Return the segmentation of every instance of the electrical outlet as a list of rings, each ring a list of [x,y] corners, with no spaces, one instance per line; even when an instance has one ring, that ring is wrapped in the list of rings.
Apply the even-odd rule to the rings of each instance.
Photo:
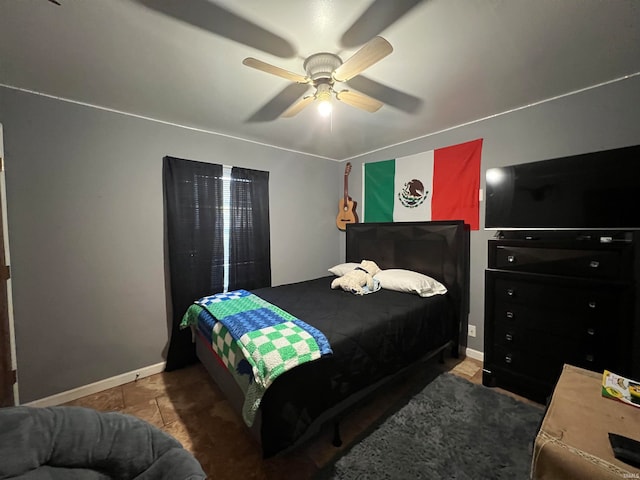
[[[468,325],[468,336],[472,337],[476,337],[476,326],[474,325]]]

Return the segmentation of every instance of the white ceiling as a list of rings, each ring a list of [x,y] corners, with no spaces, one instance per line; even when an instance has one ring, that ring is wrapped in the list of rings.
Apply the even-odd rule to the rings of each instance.
[[[517,108],[640,73],[640,0],[241,0],[59,0],[60,7],[47,0],[0,0],[0,83],[32,91],[332,159],[343,160]],[[330,119],[321,118],[313,105],[294,117],[266,120],[291,102],[300,92],[287,80],[241,65],[244,58],[250,56],[303,75],[302,62],[308,55],[322,51],[337,53],[346,61],[370,37],[379,33],[393,45],[394,52],[351,81],[349,87],[391,103],[371,114],[337,102]],[[391,6],[406,13],[391,22],[382,11]],[[162,13],[157,5],[179,5],[173,14]],[[369,18],[357,20],[370,7]],[[343,36],[353,25],[352,34]]]

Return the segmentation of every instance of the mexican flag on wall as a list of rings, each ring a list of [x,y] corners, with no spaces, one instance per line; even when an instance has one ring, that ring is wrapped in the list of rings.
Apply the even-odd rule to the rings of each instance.
[[[392,160],[365,163],[363,175],[364,222],[385,222],[447,220],[464,220],[472,230],[479,230],[479,193],[482,138],[468,142]]]

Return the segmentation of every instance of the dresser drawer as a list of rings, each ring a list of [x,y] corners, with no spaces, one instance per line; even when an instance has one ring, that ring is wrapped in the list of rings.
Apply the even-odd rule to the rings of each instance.
[[[563,352],[569,351],[574,352],[582,352],[586,346],[591,350],[604,342],[606,336],[603,329],[598,325],[580,328],[554,329],[548,329],[541,325],[536,324],[529,321],[516,322],[496,324],[493,337],[494,345],[526,352],[536,353],[541,349],[547,352],[556,352],[559,358],[565,359]],[[556,325],[566,325],[561,322]]]
[[[618,279],[624,275],[629,266],[624,264],[621,253],[616,250],[564,249],[558,248],[523,247],[513,246],[496,246],[491,268],[567,276],[604,279]]]
[[[494,281],[494,300],[496,307],[507,309],[518,305],[536,309],[542,308],[554,312],[571,312],[572,314],[593,316],[610,315],[616,312],[627,300],[629,288],[624,285],[601,285],[582,282],[554,281],[533,278],[525,279],[515,275],[505,274],[501,275],[497,274]]]
[[[497,342],[507,342],[512,341],[533,346],[549,344],[552,349],[559,343],[596,341],[601,342],[611,338],[615,338],[619,330],[612,323],[610,319],[618,317],[580,315],[571,313],[546,310],[542,308],[536,309],[516,307],[504,309],[498,306],[494,311],[492,328],[489,329]],[[509,333],[511,338],[506,338]]]
[[[545,382],[554,382],[561,372],[563,364],[558,358],[534,355],[516,349],[508,348],[501,346],[496,346],[492,363],[501,368]]]
[[[504,369],[508,369],[514,372],[545,382],[554,381],[560,373],[565,363],[601,373],[605,368],[612,368],[607,363],[602,353],[587,346],[583,349],[554,351],[542,350],[536,353],[527,352],[506,346],[499,345],[494,347],[494,356],[492,360],[492,364]]]

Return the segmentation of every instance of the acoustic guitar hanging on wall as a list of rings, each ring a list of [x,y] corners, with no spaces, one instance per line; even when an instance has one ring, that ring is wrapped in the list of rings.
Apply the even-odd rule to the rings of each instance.
[[[344,182],[344,195],[339,204],[339,212],[336,220],[337,228],[344,231],[348,223],[358,223],[358,217],[356,211],[357,202],[352,200],[352,199],[348,194],[348,177],[351,171],[351,163],[349,162],[345,165]]]

